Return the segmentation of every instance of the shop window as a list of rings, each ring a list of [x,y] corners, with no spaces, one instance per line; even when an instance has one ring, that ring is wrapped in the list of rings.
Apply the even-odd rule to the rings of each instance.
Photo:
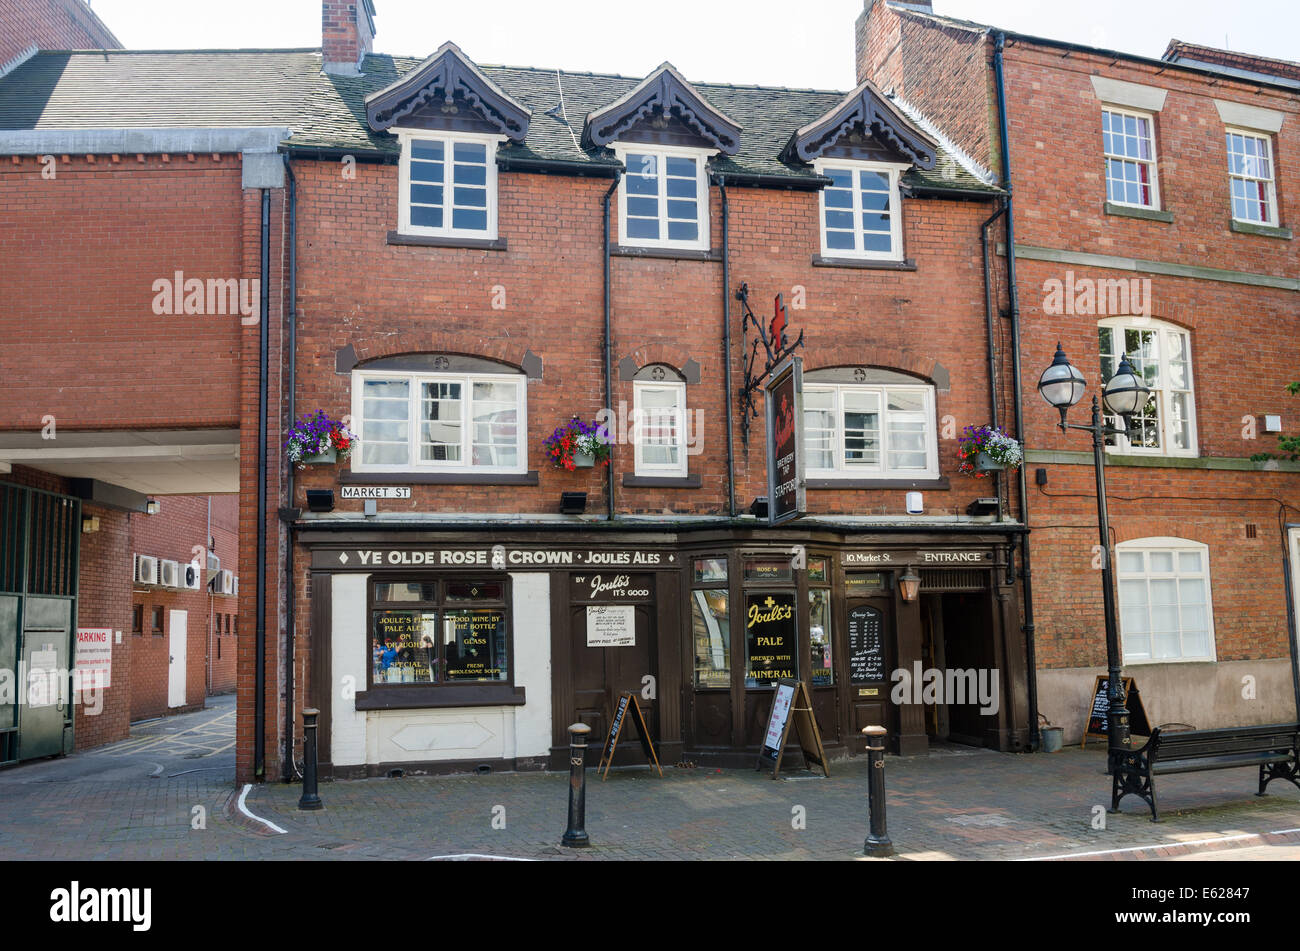
[[[1151,114],[1108,107],[1102,111],[1103,127],[1103,144],[1106,174],[1107,200],[1115,204],[1159,210],[1160,204],[1154,136],[1154,120]]]
[[[746,597],[746,687],[774,686],[781,679],[798,679],[797,645],[796,598],[793,592],[747,592]]]
[[[144,622],[144,605],[140,604],[135,604],[132,610],[132,635],[142,635]]]
[[[352,471],[463,472],[524,473],[527,461],[526,430],[526,378],[521,374],[400,373],[358,370],[353,372],[353,420],[359,420],[359,454],[352,457]]]
[[[1267,226],[1276,226],[1278,222],[1276,211],[1275,180],[1271,149],[1271,137],[1260,133],[1237,129],[1228,129],[1226,135],[1229,166],[1232,215],[1235,220]]]
[[[811,653],[811,685],[816,686],[830,686],[835,681],[832,660],[832,637],[833,631],[831,602],[831,591],[829,587],[829,567],[827,559],[808,559],[809,601],[809,634]],[[825,587],[816,587],[812,585],[828,585]]]
[[[728,578],[727,565],[727,559],[719,557],[720,558],[700,558],[693,561],[692,577],[695,584],[718,582],[725,584]]]
[[[1213,661],[1215,657],[1208,546],[1194,541],[1176,538],[1147,538],[1120,543],[1116,551],[1123,660],[1124,664],[1179,661]]]
[[[635,446],[635,475],[640,476],[654,476],[669,477],[687,475],[686,414],[686,383],[677,381],[639,382],[633,383],[634,407],[632,423],[632,440]]]
[[[887,260],[903,260],[903,251],[899,189],[899,175],[909,166],[896,164],[819,161],[813,164],[816,170],[831,181],[820,193],[822,255],[829,257],[846,257]]]
[[[400,174],[400,232],[405,234],[492,240],[497,237],[497,175],[496,152],[500,137],[483,135],[442,135],[434,133],[395,130],[402,147]]]
[[[660,149],[636,145],[614,144],[614,151],[627,169],[619,188],[619,245],[708,251],[710,240],[708,209],[707,157],[712,153],[704,149]]]
[[[511,643],[507,619],[507,595],[503,581],[452,580],[375,583],[372,588],[370,685],[423,685],[509,682]]]
[[[1146,404],[1132,417],[1129,437],[1117,435],[1107,436],[1107,445],[1123,453],[1192,456],[1198,453],[1195,419],[1189,334],[1180,328],[1151,319],[1127,317],[1106,319],[1099,324],[1099,345],[1103,386],[1113,375],[1121,357],[1126,354],[1135,372],[1140,373],[1151,392]],[[1109,424],[1118,427],[1121,422],[1118,417],[1108,417]]]
[[[808,475],[820,478],[937,478],[939,474],[933,386],[874,383],[808,383],[806,374],[803,397]]]
[[[152,606],[152,634],[156,636],[162,636],[164,633],[164,608],[161,606]]]

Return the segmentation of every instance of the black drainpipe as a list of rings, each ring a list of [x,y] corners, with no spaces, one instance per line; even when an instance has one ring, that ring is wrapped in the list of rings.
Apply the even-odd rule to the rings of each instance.
[[[603,350],[605,399],[608,421],[612,415],[612,350],[611,327],[611,256],[610,233],[610,201],[621,180],[621,169],[615,172],[613,182],[603,197],[603,226],[604,300],[603,304],[604,336]],[[607,469],[607,520],[612,521],[615,516],[615,497],[614,455],[611,451]]]
[[[296,769],[294,757],[295,718],[294,713],[295,678],[294,664],[296,628],[295,617],[294,541],[292,521],[286,523],[285,588],[285,647],[286,655],[285,748],[282,772],[283,782],[292,783]],[[295,388],[296,379],[296,179],[292,171],[290,157],[284,153],[283,158],[288,179],[289,237],[288,390],[287,409],[288,419],[291,426],[296,418]],[[292,509],[294,505],[295,473],[293,463],[288,463],[287,492],[288,507]]]
[[[731,298],[729,272],[729,202],[724,176],[719,174],[717,179],[721,198],[722,220],[722,276],[724,309],[723,340],[725,390],[724,401],[724,414],[726,422],[728,497],[728,513],[733,518],[737,516],[735,496],[734,449],[732,401],[731,326]]]
[[[265,621],[267,482],[267,435],[269,334],[269,258],[270,190],[263,187],[261,196],[260,283],[258,426],[256,568],[255,672],[254,749],[254,775],[260,781],[265,779],[266,666],[265,661],[266,632]]]
[[[1016,436],[1024,445],[1023,398],[1020,345],[1020,313],[1017,288],[1013,198],[1003,57],[1006,33],[999,31],[996,36],[994,64],[998,105],[1000,149],[1002,154],[1003,186],[1007,194],[1005,212],[1009,294],[1012,326],[1013,398]],[[1032,591],[1032,577],[1029,540],[1027,533],[1021,535],[1022,581],[1024,596],[1024,621],[1022,629],[1026,642],[1027,686],[1030,721],[1030,750],[1038,750],[1040,742],[1038,720],[1035,637]],[[1026,464],[1018,468],[1018,486],[1021,510],[1021,522],[1027,529],[1029,521]]]

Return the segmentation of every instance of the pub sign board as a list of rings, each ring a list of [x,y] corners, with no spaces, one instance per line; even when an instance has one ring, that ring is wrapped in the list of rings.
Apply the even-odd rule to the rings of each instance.
[[[804,471],[802,383],[802,358],[792,356],[777,367],[765,387],[767,423],[768,513],[770,525],[777,525],[806,514],[806,487]]]

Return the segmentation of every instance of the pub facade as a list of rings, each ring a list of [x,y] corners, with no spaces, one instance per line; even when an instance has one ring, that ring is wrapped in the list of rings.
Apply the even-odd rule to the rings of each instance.
[[[478,65],[450,42],[421,62],[357,51],[319,92],[315,121],[284,144],[294,186],[293,401],[277,426],[319,410],[355,435],[348,459],[293,470],[279,513],[291,563],[279,673],[295,714],[267,727],[267,751],[287,741],[300,751],[302,707],[320,710],[321,764],[332,776],[564,767],[573,722],[604,734],[621,693],[632,692],[646,715],[661,762],[752,766],[777,680],[805,681],[829,755],[861,753],[863,726],[886,725],[894,751],[914,754],[942,741],[1013,750],[1028,746],[1030,721],[1016,554],[1023,533],[1005,476],[977,479],[958,471],[961,430],[998,420],[989,373],[993,336],[979,233],[1002,196],[990,177],[911,107],[868,83],[844,93],[693,83],[667,63],[643,79]],[[774,524],[783,486],[770,475],[765,388],[778,357],[798,360],[802,379],[786,412],[799,516]],[[564,443],[599,425],[611,444],[588,463]],[[638,762],[637,745],[622,745],[616,762]]]

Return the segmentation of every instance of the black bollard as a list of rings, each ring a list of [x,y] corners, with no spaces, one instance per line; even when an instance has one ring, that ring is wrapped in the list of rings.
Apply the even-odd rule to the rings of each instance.
[[[864,841],[864,855],[875,857],[886,857],[894,854],[894,848],[887,832],[886,815],[886,801],[884,777],[884,750],[883,739],[887,732],[885,728],[878,726],[868,726],[861,731],[867,738],[867,748],[869,763],[869,817],[870,833]]]
[[[561,845],[573,848],[584,848],[590,845],[589,837],[585,829],[585,755],[587,748],[587,735],[590,731],[590,727],[581,723],[575,723],[568,728],[571,735],[569,800],[568,807],[568,826],[561,840]]]
[[[323,808],[323,803],[318,794],[317,759],[317,718],[320,711],[311,707],[303,710],[304,724],[304,756],[303,787],[298,806],[299,810],[319,810]]]

